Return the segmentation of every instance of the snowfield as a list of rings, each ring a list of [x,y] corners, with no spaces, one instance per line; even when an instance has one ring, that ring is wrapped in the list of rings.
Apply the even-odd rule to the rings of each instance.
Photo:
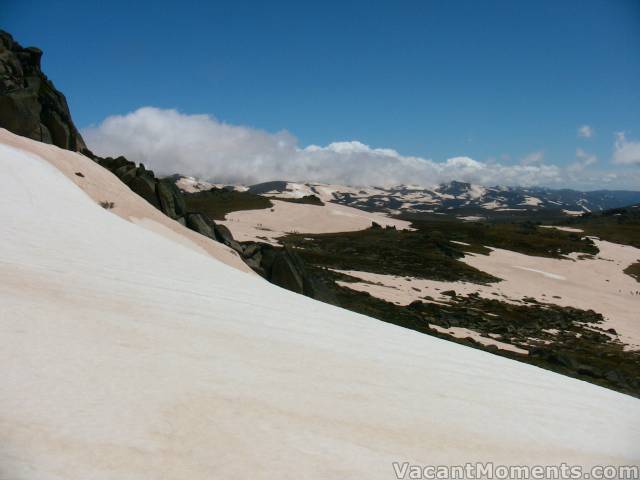
[[[34,141],[11,133],[0,127],[0,144],[14,147],[45,158],[96,202],[113,202],[112,212],[125,219],[201,253],[207,254],[242,271],[253,274],[253,272],[232,249],[197,233],[172,220],[137,195],[132,194],[131,190],[114,175],[96,163],[90,162],[82,155],[59,149],[54,146]]]
[[[235,211],[225,215],[225,220],[217,222],[228,227],[237,241],[260,241],[278,244],[277,239],[290,233],[307,233],[312,234],[341,232],[363,230],[371,227],[373,222],[377,223],[383,227],[392,226],[398,229],[410,229],[410,222],[389,217],[385,214],[374,212],[368,212],[347,206],[328,202],[321,206],[295,203],[277,200],[272,200],[273,207],[265,209]]]
[[[627,267],[640,259],[640,249],[593,238],[600,252],[597,256],[584,256],[574,253],[562,259],[531,256],[507,250],[489,247],[491,251],[489,255],[467,253],[461,261],[503,280],[499,282],[485,285],[466,282],[448,282],[348,270],[338,271],[361,280],[362,282],[337,282],[342,286],[358,291],[366,292],[374,296],[399,305],[407,305],[428,295],[439,301],[449,300],[441,292],[453,289],[463,295],[477,293],[488,299],[499,297],[506,302],[517,302],[529,297],[541,302],[596,311],[604,316],[603,328],[615,328],[619,339],[630,350],[640,350],[640,289],[636,280],[623,272]]]
[[[4,177],[0,207],[0,329],[2,377],[0,392],[0,479],[181,479],[248,478],[394,479],[392,461],[426,465],[489,461],[505,464],[633,464],[640,459],[640,400],[606,389],[378,321],[291,293],[229,266],[209,254],[136,224],[101,206],[56,167],[55,156],[92,173],[95,164],[76,154],[22,139],[22,149],[4,136],[0,145],[0,168]]]

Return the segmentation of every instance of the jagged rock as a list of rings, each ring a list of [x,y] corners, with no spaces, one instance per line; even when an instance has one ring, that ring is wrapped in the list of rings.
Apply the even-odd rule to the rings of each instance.
[[[42,51],[36,48],[24,48],[7,32],[0,30],[0,126],[16,134],[47,143],[51,143],[65,149],[76,151],[82,151],[86,149],[84,141],[72,121],[64,95],[55,88],[53,84],[41,70],[40,64]]]
[[[124,165],[116,170],[114,173],[120,178],[123,183],[127,184],[136,176],[137,167],[133,163],[129,165]]]
[[[215,231],[215,223],[207,217],[203,215],[198,213],[192,214],[187,214],[186,219],[186,226],[191,229],[214,240],[218,240]]]
[[[243,247],[238,242],[234,240],[232,233],[230,231],[225,225],[215,224],[216,234],[220,241],[235,250],[239,253],[243,254]]]
[[[266,272],[262,266],[263,257],[260,251],[249,257],[242,257],[247,265],[262,276],[266,276]]]
[[[271,272],[269,280],[273,283],[289,290],[302,294],[304,291],[304,287],[303,278],[292,257],[288,254],[286,250],[282,250],[276,254],[271,267]]]
[[[174,219],[178,219],[182,217],[186,214],[186,208],[183,195],[172,181],[162,180],[157,183],[157,194],[160,202],[161,210],[170,217]]]
[[[114,159],[110,157],[102,158],[93,155],[92,158],[98,162],[102,166],[114,173],[120,168],[127,165],[135,167],[135,163],[128,160],[124,157],[120,156]]]
[[[128,185],[130,189],[158,209],[160,209],[160,204],[155,191],[155,180],[147,174],[137,176],[130,181]]]
[[[252,243],[254,244],[245,244],[243,251],[243,255],[242,253],[243,258],[248,259],[253,257],[260,253],[260,245],[256,243]]]

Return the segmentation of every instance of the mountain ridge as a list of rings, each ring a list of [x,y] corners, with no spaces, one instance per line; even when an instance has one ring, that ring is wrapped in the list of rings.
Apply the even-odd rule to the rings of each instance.
[[[270,196],[290,197],[294,198],[312,194],[319,195],[323,201],[333,201],[358,208],[395,214],[404,213],[447,213],[455,209],[478,209],[487,213],[494,211],[531,211],[552,210],[565,211],[565,215],[577,215],[592,211],[600,211],[628,206],[640,202],[640,191],[622,190],[603,190],[585,191],[569,189],[553,189],[545,187],[518,187],[500,186],[486,187],[465,182],[453,181],[430,188],[402,185],[394,187],[356,187],[309,182],[272,181],[248,186],[248,192]]]

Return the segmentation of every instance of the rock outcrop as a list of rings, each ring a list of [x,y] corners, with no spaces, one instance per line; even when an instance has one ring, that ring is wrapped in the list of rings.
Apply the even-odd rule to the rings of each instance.
[[[55,88],[53,84],[41,70],[40,64],[42,51],[35,47],[24,48],[14,40],[9,33],[0,30],[0,126],[16,134],[47,143],[54,144],[62,148],[75,151],[83,151],[86,146],[71,117],[65,96]]]
[[[237,252],[249,267],[272,283],[295,292],[333,303],[333,299],[329,295],[320,280],[314,277],[297,254],[289,247],[275,247],[266,243],[252,242],[239,243],[235,240],[231,232],[226,226],[218,224],[205,213],[198,211],[190,211],[186,206],[184,193],[177,188],[173,178],[157,179],[153,171],[145,168],[143,164],[138,165],[121,156],[116,158],[102,158],[85,151],[92,159],[113,173],[133,191],[172,219],[201,234],[228,246]],[[210,200],[215,202],[215,196]]]
[[[41,71],[40,62],[42,51],[36,48],[23,48],[6,32],[0,30],[0,126],[16,134],[82,153],[113,173],[134,192],[168,216],[194,231],[226,245],[236,251],[251,268],[271,282],[284,288],[316,298],[331,301],[324,293],[321,282],[314,278],[293,250],[255,242],[241,243],[237,242],[227,227],[218,224],[208,215],[200,211],[189,211],[184,194],[175,184],[175,178],[157,179],[154,172],[121,156],[116,158],[96,156],[88,149],[72,121],[65,97]],[[103,207],[109,208],[108,202]]]

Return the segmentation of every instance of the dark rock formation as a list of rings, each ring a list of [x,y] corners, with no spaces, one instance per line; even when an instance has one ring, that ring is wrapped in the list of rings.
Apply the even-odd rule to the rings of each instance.
[[[86,149],[85,154],[114,174],[133,191],[167,215],[185,225],[187,224],[187,210],[182,192],[169,180],[156,178],[154,172],[145,168],[143,164],[138,165],[121,156],[116,158],[102,158],[94,155]],[[202,226],[202,222],[192,219],[192,225]],[[197,228],[192,228],[197,231]]]
[[[193,213],[191,214],[187,214],[186,219],[186,226],[191,229],[203,235],[215,240],[220,241],[219,237],[216,234],[216,226],[214,222],[204,215],[197,213]]]
[[[40,66],[42,51],[34,47],[24,48],[15,41],[9,33],[0,30],[0,126],[16,134],[75,151],[83,151],[87,146],[73,123],[65,97],[42,72]]]
[[[157,179],[152,171],[145,168],[143,164],[137,165],[123,157],[111,158],[100,158],[88,152],[84,152],[101,165],[112,172],[133,191],[168,216],[178,221],[192,230],[228,246],[238,253],[249,267],[272,283],[295,292],[332,303],[332,297],[321,281],[312,274],[292,248],[288,247],[275,247],[266,243],[252,242],[239,243],[235,240],[230,230],[225,226],[217,223],[205,213],[197,211],[189,211],[185,202],[185,194],[176,187],[172,178]],[[211,197],[211,201],[215,201],[215,197]]]
[[[156,190],[160,203],[162,211],[170,217],[177,220],[181,219],[186,213],[186,208],[184,198],[182,193],[173,182],[166,180],[161,180],[156,185]]]

